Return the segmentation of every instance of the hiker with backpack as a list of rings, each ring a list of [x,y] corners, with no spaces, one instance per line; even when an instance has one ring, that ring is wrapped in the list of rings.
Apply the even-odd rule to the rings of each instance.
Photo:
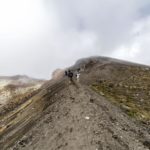
[[[73,80],[73,72],[70,70],[68,70],[68,74],[67,74],[70,79],[71,83]]]

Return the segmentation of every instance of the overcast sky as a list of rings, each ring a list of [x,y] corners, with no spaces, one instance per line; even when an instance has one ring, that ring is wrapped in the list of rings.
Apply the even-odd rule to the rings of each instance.
[[[39,78],[49,78],[53,70],[71,65],[79,58],[96,55],[100,55],[118,58],[137,62],[150,65],[150,0],[0,0],[0,75],[28,74],[27,75]]]

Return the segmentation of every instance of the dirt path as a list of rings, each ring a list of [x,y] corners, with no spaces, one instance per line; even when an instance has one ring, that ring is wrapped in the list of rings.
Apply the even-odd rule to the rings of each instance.
[[[148,141],[150,135],[143,128],[139,127],[124,114],[121,110],[114,106],[108,101],[103,97],[99,95],[87,87],[82,86],[80,85],[77,87],[73,85],[70,85],[69,88],[62,90],[55,98],[56,102],[51,105],[43,114],[43,118],[38,121],[36,125],[19,141],[17,143],[14,147],[8,150],[69,150],[148,150],[149,148],[145,146]]]

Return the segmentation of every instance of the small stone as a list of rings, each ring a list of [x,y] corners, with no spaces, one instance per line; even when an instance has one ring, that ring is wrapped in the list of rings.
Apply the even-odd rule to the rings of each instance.
[[[94,131],[94,134],[98,135],[100,133],[98,131]]]
[[[100,92],[100,95],[104,96],[105,94],[102,92]]]
[[[121,83],[117,84],[121,87],[124,85]]]
[[[70,128],[70,134],[73,130],[73,128]]]
[[[143,144],[145,146],[149,148],[150,148],[150,141],[146,140],[148,141],[144,141]]]
[[[123,105],[122,108],[128,111],[131,109],[131,108],[125,105]]]
[[[129,130],[125,127],[123,127],[122,130],[127,131]]]
[[[91,98],[90,101],[92,104],[94,101],[94,99]]]
[[[114,87],[113,83],[110,83],[108,86],[111,88],[113,88]]]
[[[85,119],[88,120],[91,118],[87,116],[86,115]]]
[[[149,71],[150,69],[150,68],[145,68],[145,71]]]
[[[144,100],[145,99],[141,99],[140,102],[143,102]]]
[[[115,139],[118,139],[118,136],[116,135],[111,136]]]
[[[74,97],[70,97],[70,99],[74,100],[75,98]]]

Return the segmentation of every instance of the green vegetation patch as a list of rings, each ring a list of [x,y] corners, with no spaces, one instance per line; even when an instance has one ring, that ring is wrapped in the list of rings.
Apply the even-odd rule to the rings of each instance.
[[[119,106],[130,116],[142,121],[150,121],[150,69],[137,67],[132,67],[115,68],[112,71],[113,76],[115,74],[117,79],[113,78],[112,80],[101,79],[96,82],[92,85],[92,89],[93,89],[101,95],[106,97],[115,104]]]

